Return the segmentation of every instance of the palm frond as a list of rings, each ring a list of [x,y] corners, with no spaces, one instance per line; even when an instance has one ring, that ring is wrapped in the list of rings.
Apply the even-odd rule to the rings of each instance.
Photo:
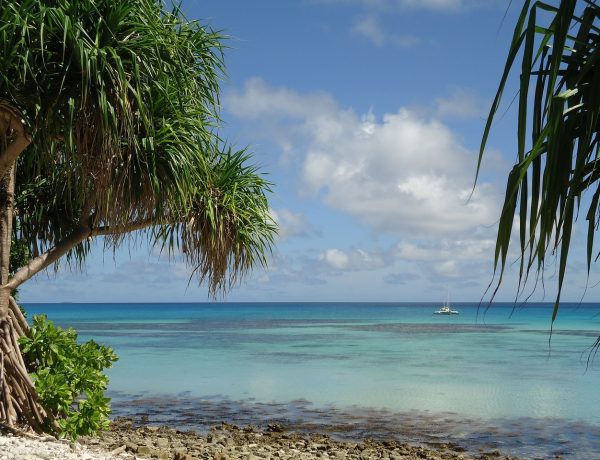
[[[558,261],[558,277],[557,292],[552,317],[553,322],[558,312],[565,276],[574,222],[580,205],[589,198],[588,219],[587,264],[589,274],[594,248],[594,236],[599,224],[599,178],[598,147],[600,103],[600,55],[599,44],[600,8],[594,1],[563,0],[556,6],[540,2],[525,3],[516,26],[504,72],[485,128],[480,150],[479,163],[483,156],[491,126],[510,72],[514,66],[518,52],[522,52],[517,136],[518,149],[517,162],[509,175],[496,244],[494,267],[500,274],[500,283],[505,269],[514,217],[518,210],[520,250],[521,259],[520,263],[519,284],[525,284],[532,269],[541,274],[548,253],[556,253]],[[529,149],[526,149],[528,132],[531,137]],[[540,18],[549,18],[546,24],[539,23]]]
[[[269,187],[257,170],[247,165],[250,155],[223,150],[217,134],[219,123],[219,84],[224,72],[223,35],[184,17],[177,8],[166,12],[162,3],[154,0],[50,0],[14,0],[0,2],[0,98],[21,112],[34,141],[18,160],[17,181],[18,238],[26,242],[34,255],[61,241],[82,219],[91,219],[90,225],[125,229],[133,222],[146,221],[179,232],[177,238],[188,246],[188,260],[213,289],[227,285],[257,262],[264,262],[275,228],[264,210]],[[88,249],[84,243],[69,254],[78,264],[84,260]],[[116,248],[123,240],[123,234],[106,239],[109,245]],[[151,232],[157,238],[163,234]]]

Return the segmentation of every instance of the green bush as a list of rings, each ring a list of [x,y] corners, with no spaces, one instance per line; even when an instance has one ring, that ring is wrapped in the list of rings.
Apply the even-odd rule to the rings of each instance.
[[[45,315],[34,316],[30,336],[21,338],[20,345],[43,406],[55,417],[61,429],[61,436],[68,437],[74,440],[81,435],[90,435],[108,427],[109,404],[110,399],[103,396],[108,384],[108,379],[103,370],[110,367],[118,359],[112,349],[98,344],[92,340],[81,344],[77,343],[77,333],[73,328],[63,329],[54,325]]]

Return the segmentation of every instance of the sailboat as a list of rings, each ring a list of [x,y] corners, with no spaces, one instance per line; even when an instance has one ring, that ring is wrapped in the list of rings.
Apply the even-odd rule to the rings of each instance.
[[[434,312],[435,315],[458,315],[459,311],[451,309],[449,300],[449,296],[448,294],[446,300],[444,304],[439,310],[435,311]]]

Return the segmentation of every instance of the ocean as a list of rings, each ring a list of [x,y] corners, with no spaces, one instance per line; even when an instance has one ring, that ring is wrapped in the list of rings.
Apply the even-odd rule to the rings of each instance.
[[[452,305],[461,315],[447,316],[432,315],[441,305],[434,303],[232,303],[164,304],[160,303],[68,304],[23,304],[29,315],[44,313],[58,325],[75,327],[81,340],[92,339],[112,347],[121,358],[109,372],[114,416],[127,415],[146,421],[202,431],[222,421],[260,426],[275,420],[297,431],[324,431],[341,438],[363,437],[390,438],[427,444],[451,442],[473,453],[495,450],[525,458],[600,458],[600,354],[595,360],[593,346],[600,331],[600,304],[563,304],[550,336],[552,304],[495,304],[491,306],[468,303]]]

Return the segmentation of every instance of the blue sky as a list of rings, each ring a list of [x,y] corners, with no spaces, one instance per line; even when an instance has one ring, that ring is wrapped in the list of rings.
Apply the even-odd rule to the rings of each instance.
[[[222,85],[222,135],[238,147],[248,146],[274,186],[270,207],[282,230],[267,269],[257,269],[222,300],[231,301],[440,301],[450,292],[453,301],[479,301],[492,277],[495,232],[507,174],[515,157],[515,107],[510,106],[518,76],[514,74],[490,140],[481,178],[470,201],[478,150],[486,115],[499,81],[519,4],[506,11],[506,0],[393,0],[203,1],[183,0],[185,14],[229,35],[226,59],[228,74]],[[22,288],[21,301],[207,301],[206,289],[189,280],[190,269],[178,260],[170,262],[140,240],[114,254],[104,253],[99,240],[84,272],[76,273],[62,266],[57,273],[42,274]],[[574,245],[564,299],[578,301],[586,288],[586,275],[583,245],[585,222],[582,218],[575,230]],[[552,301],[556,280],[552,264],[545,274],[545,292],[539,288],[531,299]],[[513,265],[497,299],[513,300],[517,285]],[[599,289],[589,288],[585,300],[599,301]],[[589,284],[594,285],[598,278],[593,272]]]

